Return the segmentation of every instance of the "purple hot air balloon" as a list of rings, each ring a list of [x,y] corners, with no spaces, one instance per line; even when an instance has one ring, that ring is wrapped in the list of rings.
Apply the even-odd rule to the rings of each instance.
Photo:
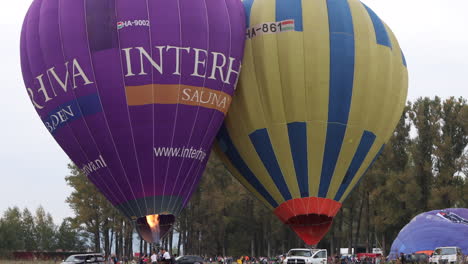
[[[24,80],[30,99],[46,127],[63,149],[114,206],[136,223],[140,235],[147,241],[156,242],[168,231],[188,201],[205,168],[213,140],[228,110],[239,75],[244,44],[245,15],[242,3],[238,0],[34,0],[24,22],[21,39],[21,61]]]

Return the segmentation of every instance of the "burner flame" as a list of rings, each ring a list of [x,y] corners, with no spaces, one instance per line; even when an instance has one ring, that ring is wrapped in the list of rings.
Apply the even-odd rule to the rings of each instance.
[[[174,224],[176,219],[174,215],[170,214],[162,213],[157,214],[148,215],[138,218],[135,222],[135,226],[141,238],[150,243],[158,244],[162,238],[168,234],[172,228]]]
[[[152,232],[151,232],[153,237],[153,241],[159,241],[160,239],[160,226],[159,215],[157,214],[155,215],[148,215],[146,216],[146,220]]]

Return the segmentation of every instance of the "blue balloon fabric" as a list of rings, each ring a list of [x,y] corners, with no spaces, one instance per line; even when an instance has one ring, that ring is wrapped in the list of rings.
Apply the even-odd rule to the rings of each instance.
[[[449,246],[456,246],[460,248],[465,255],[468,255],[468,209],[464,208],[454,208],[450,209],[436,210],[420,214],[415,217],[402,229],[392,245],[390,255],[391,258],[395,258],[401,253],[410,254],[418,251],[429,250],[433,250],[438,247]]]

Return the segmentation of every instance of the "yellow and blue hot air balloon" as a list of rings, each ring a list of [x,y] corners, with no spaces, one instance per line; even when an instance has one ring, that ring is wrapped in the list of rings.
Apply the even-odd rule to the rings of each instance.
[[[328,230],[343,201],[376,159],[389,139],[402,113],[407,96],[408,76],[405,58],[394,35],[386,24],[369,8],[358,0],[243,0],[247,15],[246,47],[239,86],[226,120],[217,137],[217,151],[233,174],[286,224],[292,227],[307,244],[313,245],[318,243]]]

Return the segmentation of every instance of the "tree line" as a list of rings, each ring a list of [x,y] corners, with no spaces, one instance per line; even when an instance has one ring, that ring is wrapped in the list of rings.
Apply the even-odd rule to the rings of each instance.
[[[13,207],[6,210],[0,218],[0,256],[5,257],[16,251],[41,251],[52,252],[57,250],[70,251],[86,251],[86,242],[88,235],[78,228],[73,227],[71,218],[65,218],[59,226],[55,225],[51,214],[46,212],[43,207],[37,208],[34,214],[26,208],[22,210],[17,207]]]
[[[317,247],[329,249],[329,254],[336,254],[337,248],[365,248],[369,253],[374,246],[387,252],[398,233],[415,215],[426,211],[454,207],[468,207],[468,107],[464,98],[451,98],[444,100],[436,98],[420,98],[407,104],[396,129],[381,155],[343,205],[327,235]],[[300,239],[230,175],[216,155],[212,154],[201,182],[186,208],[179,217],[172,232],[161,242],[173,253],[195,254],[206,256],[224,255],[229,256],[273,256],[284,253],[290,248],[304,246]],[[131,257],[132,252],[149,252],[151,246],[137,238],[132,224],[111,206],[76,166],[70,164],[70,174],[65,180],[74,190],[67,200],[76,215],[65,220],[59,228],[53,226],[48,215],[32,217],[36,221],[32,229],[25,228],[28,217],[16,208],[8,210],[0,221],[0,237],[9,230],[15,230],[14,224],[5,230],[4,224],[12,221],[25,230],[37,230],[23,234],[35,234],[34,245],[26,244],[26,239],[9,244],[18,247],[43,249],[64,247],[59,237],[66,233],[75,237],[66,247],[87,247],[94,251]],[[42,232],[50,232],[53,242],[41,242]],[[0,241],[0,249],[5,249],[4,242]]]

